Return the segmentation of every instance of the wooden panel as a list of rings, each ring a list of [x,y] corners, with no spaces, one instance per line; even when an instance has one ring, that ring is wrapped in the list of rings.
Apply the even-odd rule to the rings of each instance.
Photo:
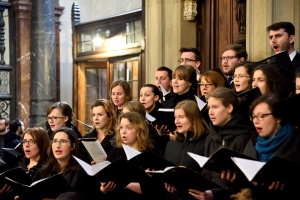
[[[223,50],[227,44],[233,43],[237,41],[238,37],[238,26],[235,17],[235,12],[236,0],[198,0],[199,14],[197,25],[197,46],[200,51],[202,55],[203,61],[201,71],[222,66],[220,61],[219,63],[219,58],[221,55]]]

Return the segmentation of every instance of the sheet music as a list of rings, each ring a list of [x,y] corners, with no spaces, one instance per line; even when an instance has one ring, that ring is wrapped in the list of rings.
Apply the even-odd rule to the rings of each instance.
[[[98,163],[105,161],[107,155],[105,151],[102,146],[98,140],[94,141],[81,141],[84,146],[95,162]]]

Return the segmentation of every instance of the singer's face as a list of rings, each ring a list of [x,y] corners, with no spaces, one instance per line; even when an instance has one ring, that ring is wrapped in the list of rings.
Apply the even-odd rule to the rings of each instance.
[[[159,96],[154,94],[154,93],[151,87],[142,87],[140,91],[140,95],[139,100],[143,105],[148,113],[155,107],[155,102],[159,100]]]
[[[137,143],[137,129],[132,125],[128,119],[124,118],[122,118],[120,122],[120,136],[124,144],[129,145],[127,146],[134,147]]]
[[[103,106],[97,106],[92,109],[93,121],[95,128],[101,130],[105,130],[108,125],[109,125],[109,121],[110,119],[107,114],[107,113]]]

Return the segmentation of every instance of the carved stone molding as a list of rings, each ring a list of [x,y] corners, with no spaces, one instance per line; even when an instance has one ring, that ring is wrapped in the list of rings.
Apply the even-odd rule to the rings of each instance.
[[[187,21],[194,21],[194,20],[198,13],[197,12],[197,1],[193,0],[184,0],[184,4],[183,11],[184,19]]]

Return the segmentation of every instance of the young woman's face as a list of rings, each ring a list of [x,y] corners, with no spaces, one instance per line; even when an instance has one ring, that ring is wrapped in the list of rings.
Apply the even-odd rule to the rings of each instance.
[[[295,93],[298,94],[300,93],[300,77],[297,77],[295,82],[296,86],[296,88]]]
[[[269,90],[267,86],[267,79],[265,75],[263,74],[262,70],[256,70],[253,75],[252,80],[252,88],[254,88],[259,87],[260,91],[261,91],[262,95],[270,93],[269,92]]]
[[[226,124],[231,118],[232,114],[231,116],[232,110],[233,110],[231,104],[229,107],[225,107],[220,99],[213,97],[209,97],[207,107],[208,105],[209,111],[209,116],[213,125],[218,126],[222,126]]]
[[[175,123],[175,124],[177,128],[177,132],[179,133],[183,133],[183,134],[187,132],[188,131],[192,130],[192,124],[188,119],[185,114],[184,110],[182,109],[176,109],[175,111],[174,109]]]
[[[71,155],[71,153],[73,150],[74,149],[68,136],[65,132],[61,131],[55,134],[53,138],[52,149],[54,156],[57,160],[65,162],[68,161]],[[55,143],[56,142],[58,143]]]
[[[200,90],[201,94],[205,96],[206,100],[208,96],[208,95],[216,89],[216,88],[212,83],[210,79],[209,81],[209,78],[201,76],[200,77]]]
[[[269,108],[268,104],[264,102],[257,104],[252,113],[252,120],[258,134],[262,137],[272,138],[275,134],[277,130],[280,120],[276,119],[272,114],[271,110]]]
[[[63,116],[63,115],[60,109],[59,108],[55,108],[53,109],[52,109],[48,116],[48,122],[52,131],[54,131],[60,128],[65,127],[67,122],[68,118],[67,116]]]
[[[39,152],[40,152],[36,142],[30,133],[29,132],[25,134],[23,140],[23,150],[26,158],[31,159],[38,161],[40,157]]]
[[[138,133],[136,128],[132,125],[128,119],[124,118],[122,118],[120,122],[120,135],[123,142],[125,144],[131,147],[134,147],[136,145],[137,141],[137,135]]]
[[[159,100],[159,96],[154,94],[154,92],[153,92],[151,87],[142,87],[140,91],[140,95],[139,100],[143,105],[148,113],[152,111],[152,110],[155,106],[155,102]]]
[[[250,82],[249,81],[251,80],[251,76],[247,73],[247,71],[245,67],[242,66],[235,69],[233,79],[236,92],[242,92],[251,89],[252,86]]]
[[[173,76],[172,79],[173,92],[177,94],[181,95],[187,92],[190,88],[192,84],[182,79],[177,76]]]
[[[94,125],[96,129],[105,130],[108,125],[109,125],[109,121],[110,119],[107,114],[107,113],[104,108],[103,106],[97,106],[92,109],[92,116],[94,117],[92,117]]]
[[[113,101],[114,105],[118,107],[120,109],[122,109],[124,104],[125,104],[126,100],[126,95],[124,89],[123,90],[122,86],[118,85],[116,87],[112,88],[111,98]]]

